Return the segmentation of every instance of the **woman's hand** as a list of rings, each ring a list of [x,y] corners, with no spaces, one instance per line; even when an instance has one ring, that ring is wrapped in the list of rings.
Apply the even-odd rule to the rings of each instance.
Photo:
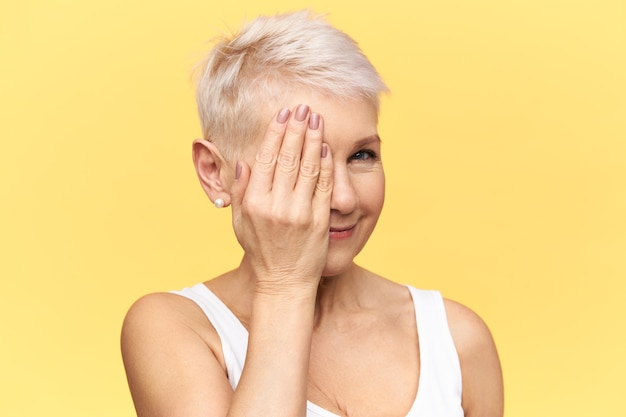
[[[245,252],[245,260],[249,261],[257,281],[257,292],[273,294],[294,289],[316,289],[325,265],[328,246],[328,235],[330,212],[330,201],[333,182],[331,153],[327,145],[323,143],[323,119],[319,114],[311,112],[308,106],[301,105],[292,111],[284,109],[277,113],[270,124],[259,148],[252,169],[243,161],[238,162],[235,181],[232,191],[233,224],[236,235]]]

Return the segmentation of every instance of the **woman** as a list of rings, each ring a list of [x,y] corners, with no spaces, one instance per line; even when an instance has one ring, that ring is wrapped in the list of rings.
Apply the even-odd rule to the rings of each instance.
[[[127,314],[122,333],[122,353],[138,416],[470,416],[493,417],[502,415],[502,385],[499,361],[490,332],[478,316],[458,303],[442,299],[438,292],[418,290],[394,283],[354,264],[354,259],[370,237],[384,203],[384,178],[377,125],[379,95],[387,89],[372,66],[348,36],[307,12],[257,18],[232,37],[217,44],[208,58],[198,84],[198,104],[205,137],[193,143],[193,160],[203,189],[218,208],[231,206],[234,231],[245,253],[239,267],[214,279],[179,292],[147,295],[136,302]]]

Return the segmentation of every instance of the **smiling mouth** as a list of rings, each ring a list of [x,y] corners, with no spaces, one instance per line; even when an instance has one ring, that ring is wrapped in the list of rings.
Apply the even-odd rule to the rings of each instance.
[[[353,226],[343,227],[331,227],[329,230],[329,236],[331,240],[335,240],[344,239],[350,237],[354,231],[355,225],[351,225]]]

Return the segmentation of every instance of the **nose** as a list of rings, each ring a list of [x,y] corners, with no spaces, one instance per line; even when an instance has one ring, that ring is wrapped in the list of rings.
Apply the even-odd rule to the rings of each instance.
[[[354,211],[357,206],[358,199],[350,174],[345,166],[335,166],[333,173],[333,188],[331,196],[330,208],[343,214],[348,214]]]

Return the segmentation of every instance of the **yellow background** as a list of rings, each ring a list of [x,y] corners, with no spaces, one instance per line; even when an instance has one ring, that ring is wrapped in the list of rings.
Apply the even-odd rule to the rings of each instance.
[[[4,0],[0,8],[0,240],[0,416],[133,416],[119,352],[119,331],[125,311],[138,296],[149,292],[176,289],[207,279],[237,264],[240,252],[230,230],[228,210],[214,210],[198,186],[190,159],[190,142],[199,132],[189,72],[214,34],[237,26],[244,17],[308,7],[330,14],[329,20],[356,38],[394,92],[384,100],[380,127],[388,182],[386,206],[378,228],[360,259],[361,263],[397,281],[439,290],[473,308],[488,321],[498,345],[505,374],[506,416],[625,416],[626,335],[626,3],[621,0],[558,0],[318,1],[154,1]]]

